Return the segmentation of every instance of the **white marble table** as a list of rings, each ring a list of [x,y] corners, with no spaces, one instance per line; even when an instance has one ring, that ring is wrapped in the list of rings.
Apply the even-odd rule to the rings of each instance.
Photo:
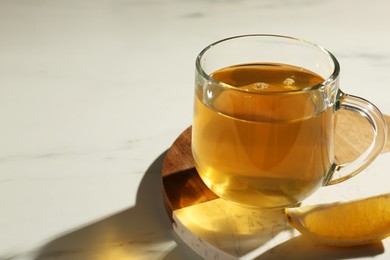
[[[177,136],[191,123],[195,56],[208,43],[233,35],[252,33],[269,33],[296,36],[313,41],[327,48],[337,56],[342,66],[342,88],[346,92],[362,96],[372,101],[386,114],[390,114],[390,2],[386,0],[358,1],[271,0],[251,1],[220,0],[216,1],[142,0],[0,0],[0,259],[199,259],[198,255],[188,248],[173,231],[162,202],[160,171],[164,153]],[[390,259],[390,248],[386,239],[384,251],[374,259]],[[338,258],[361,258],[358,254]]]

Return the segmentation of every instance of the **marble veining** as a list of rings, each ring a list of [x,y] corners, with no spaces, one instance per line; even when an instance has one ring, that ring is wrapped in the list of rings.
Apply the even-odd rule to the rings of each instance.
[[[346,53],[337,55],[339,57],[344,59],[361,60],[366,62],[370,62],[370,64],[377,66],[381,66],[388,67],[390,64],[390,53],[367,52],[359,52],[349,53],[349,55],[346,51]]]

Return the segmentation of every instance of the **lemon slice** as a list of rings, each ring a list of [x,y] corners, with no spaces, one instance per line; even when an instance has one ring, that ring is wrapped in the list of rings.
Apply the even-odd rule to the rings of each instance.
[[[322,244],[341,246],[348,246],[368,244],[377,242],[389,236],[390,236],[390,193],[364,199],[348,202],[316,205],[293,208],[287,208],[285,211],[290,224],[304,235],[316,240]]]

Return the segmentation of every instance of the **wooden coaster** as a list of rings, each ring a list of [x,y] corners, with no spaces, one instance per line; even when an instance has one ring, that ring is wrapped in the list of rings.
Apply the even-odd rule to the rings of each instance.
[[[207,188],[199,176],[195,168],[191,150],[191,126],[179,136],[168,151],[163,164],[162,173],[164,202],[175,232],[188,246],[204,259],[281,259],[285,258],[294,259],[331,259],[350,258],[350,255],[356,255],[355,249],[348,251],[333,250],[327,247],[323,248],[318,245],[303,241],[298,232],[291,227],[286,220],[284,210],[262,210],[239,207],[220,198]],[[372,138],[372,129],[365,119],[352,113],[341,111],[337,114],[335,144],[336,160],[340,163],[353,160],[368,146]],[[363,192],[366,185],[372,181],[372,174],[364,174],[342,184],[330,186],[325,189],[321,189],[307,200],[317,203],[325,198],[339,201],[347,196],[352,198],[367,196],[368,192]],[[387,184],[389,180],[387,173],[387,159],[384,160],[381,167],[376,169],[374,175],[377,182],[371,191],[378,192],[388,192]],[[373,248],[366,248],[358,254],[371,256],[383,253]],[[390,142],[387,142],[383,152],[390,151]],[[354,189],[359,191],[357,196],[353,194]],[[369,169],[375,169],[378,165],[374,165]],[[389,126],[390,118],[386,117]]]

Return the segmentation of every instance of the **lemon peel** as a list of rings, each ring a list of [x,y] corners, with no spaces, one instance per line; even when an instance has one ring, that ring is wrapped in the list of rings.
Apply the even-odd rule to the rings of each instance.
[[[377,242],[384,239],[390,235],[390,193],[352,201],[326,204],[322,204],[285,209],[286,216],[290,224],[305,236],[312,238],[322,244],[338,246],[349,246],[369,244]]]

